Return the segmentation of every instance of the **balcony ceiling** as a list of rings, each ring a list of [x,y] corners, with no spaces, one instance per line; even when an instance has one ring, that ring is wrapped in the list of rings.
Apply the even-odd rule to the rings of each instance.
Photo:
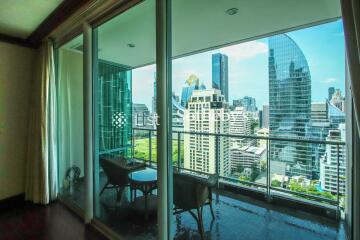
[[[24,39],[28,37],[42,22],[63,0],[0,0],[0,33],[7,35]]]
[[[339,0],[260,0],[256,1],[244,0],[173,0],[173,55],[178,56],[213,48],[217,46],[243,41],[258,36],[262,36],[297,27],[336,18],[341,16]],[[99,29],[99,57],[103,59],[134,67],[155,62],[155,0],[148,0],[108,22]],[[234,15],[225,14],[228,8],[238,8],[238,13]],[[128,44],[135,44],[132,49]]]

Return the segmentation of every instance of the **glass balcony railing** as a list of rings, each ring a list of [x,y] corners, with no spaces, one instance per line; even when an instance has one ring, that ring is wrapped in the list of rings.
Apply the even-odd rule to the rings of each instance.
[[[215,173],[219,176],[218,181],[218,188],[227,190],[231,189],[244,188],[249,191],[262,194],[267,200],[271,200],[275,195],[287,199],[294,199],[306,204],[319,204],[323,207],[336,208],[338,213],[344,206],[345,172],[345,143],[338,141],[325,141],[298,139],[255,136],[177,131],[173,131],[172,150],[173,167],[180,171],[184,171],[196,174],[211,174]],[[151,128],[133,128],[133,158],[146,162],[149,166],[156,167],[156,130]],[[281,152],[276,151],[281,148]],[[296,162],[290,160],[296,159]]]

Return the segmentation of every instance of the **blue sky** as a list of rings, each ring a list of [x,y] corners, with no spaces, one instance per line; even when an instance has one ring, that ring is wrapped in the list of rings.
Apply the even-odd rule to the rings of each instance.
[[[235,45],[177,59],[173,61],[173,90],[177,95],[181,95],[181,91],[185,81],[190,74],[195,74],[205,84],[207,88],[211,88],[211,55],[220,52],[228,55],[229,65],[229,97],[230,101],[246,96],[256,97],[257,105],[261,108],[263,104],[268,104],[268,40],[266,38]],[[327,89],[332,86],[340,89],[344,94],[345,76],[345,52],[342,20],[337,21],[287,33],[298,45],[303,52],[308,62],[311,74],[312,90],[312,101],[323,101],[327,96]],[[145,103],[150,110],[153,93],[153,88],[155,65],[151,65],[133,70],[133,103]]]

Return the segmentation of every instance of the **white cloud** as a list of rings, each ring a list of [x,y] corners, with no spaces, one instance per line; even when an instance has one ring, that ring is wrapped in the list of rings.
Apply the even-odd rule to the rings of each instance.
[[[333,83],[337,81],[337,79],[333,77],[331,77],[326,79],[322,82],[327,83]]]
[[[198,73],[196,72],[199,72],[194,69],[183,69],[183,70],[176,72],[176,76],[186,79],[192,74],[196,74],[194,75],[198,76]]]
[[[188,68],[190,69],[180,69],[182,70],[177,69],[173,69],[173,86],[175,83],[175,86],[177,82],[180,82],[181,87],[185,82],[188,77],[193,74],[197,76],[199,78],[200,82],[204,82],[207,78],[209,76],[205,76],[208,74],[203,74],[205,73],[199,70],[193,69]]]
[[[247,42],[222,48],[220,50],[221,53],[225,54],[231,58],[233,58],[237,60],[252,58],[259,54],[263,54],[267,53],[268,49],[268,46],[264,43],[257,41],[249,41],[251,42]]]
[[[155,65],[150,65],[135,69],[132,72],[132,99],[134,103],[144,103],[149,107],[147,108],[151,109],[152,103],[152,97],[154,94],[154,81]]]
[[[229,81],[230,85],[239,83],[240,78],[241,79],[242,76],[243,75],[237,72],[229,72]]]

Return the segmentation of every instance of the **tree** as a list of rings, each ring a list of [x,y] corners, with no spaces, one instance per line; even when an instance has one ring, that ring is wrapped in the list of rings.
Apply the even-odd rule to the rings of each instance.
[[[295,192],[304,193],[315,196],[320,196],[326,198],[335,200],[336,199],[336,195],[334,195],[328,192],[324,192],[320,191],[316,188],[315,184],[312,183],[308,186],[303,186],[298,182],[293,179],[290,180],[289,188],[290,190]],[[310,199],[312,198],[305,197],[303,198]]]
[[[239,179],[241,181],[250,181],[249,177],[245,176],[240,176]]]
[[[244,167],[242,165],[238,165],[236,169],[236,172],[241,173],[244,171]]]
[[[260,172],[256,162],[255,162],[252,164],[251,171],[252,169],[250,177],[251,181],[255,181],[255,180],[258,176]]]
[[[266,160],[261,160],[260,163],[260,169],[261,171],[265,171],[267,167],[267,163]]]
[[[255,132],[255,127],[256,129],[259,125],[257,121],[253,120],[251,123],[250,127],[251,129],[251,133],[254,134]]]
[[[271,186],[276,187],[281,187],[281,182],[280,181],[275,179],[276,180],[272,180],[271,185]]]

